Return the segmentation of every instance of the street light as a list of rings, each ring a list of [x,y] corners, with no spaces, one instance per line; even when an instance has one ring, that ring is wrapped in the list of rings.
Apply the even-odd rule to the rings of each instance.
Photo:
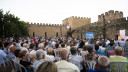
[[[3,27],[3,38],[4,36],[4,32],[5,28],[4,24],[5,22],[10,23],[10,21],[4,18],[1,18],[3,25],[2,29]]]

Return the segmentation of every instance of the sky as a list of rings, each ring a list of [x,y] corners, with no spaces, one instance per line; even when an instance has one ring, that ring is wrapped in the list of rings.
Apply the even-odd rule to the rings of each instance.
[[[62,20],[64,20],[64,19],[72,16],[87,17],[91,18],[91,21],[92,23],[97,21],[98,19],[98,15],[99,15],[106,12],[110,10],[121,11],[123,12],[125,18],[126,17],[128,16],[128,0],[0,0],[0,9],[3,9],[4,12],[9,11],[16,16],[17,16],[22,20],[26,22],[35,23],[45,23],[58,24],[62,24]]]

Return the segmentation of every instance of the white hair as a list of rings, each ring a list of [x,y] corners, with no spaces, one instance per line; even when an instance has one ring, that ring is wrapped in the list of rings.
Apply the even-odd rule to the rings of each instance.
[[[42,55],[46,55],[45,54],[43,50],[38,50],[37,49],[36,54],[37,59],[42,59]]]
[[[60,55],[62,59],[63,59],[67,58],[69,54],[69,50],[65,48],[64,48],[61,50]],[[64,50],[66,50],[66,52],[65,53],[61,52]]]
[[[99,56],[98,59],[98,63],[100,67],[101,68],[105,68],[109,65],[109,61],[108,57],[104,56]]]
[[[38,46],[38,48],[40,48],[44,47],[43,43],[40,43]]]

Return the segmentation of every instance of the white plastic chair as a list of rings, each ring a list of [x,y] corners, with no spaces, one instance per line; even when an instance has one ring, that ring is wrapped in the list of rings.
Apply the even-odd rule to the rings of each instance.
[[[96,61],[88,60],[85,61],[85,62],[87,65],[89,69],[93,69],[94,70],[95,69]]]
[[[111,72],[115,72],[113,68],[114,68],[114,66],[117,71],[118,72],[126,72],[124,71],[125,69],[125,65],[127,69],[128,63],[128,62],[111,62],[110,65]],[[127,71],[128,72],[128,68]]]
[[[55,57],[58,57],[59,55],[59,51],[56,49],[54,49]]]
[[[81,63],[77,61],[70,59],[68,59],[69,62],[75,64],[79,69],[79,70],[83,69],[81,67]]]
[[[1,56],[0,58],[0,67],[3,67],[1,66],[5,67],[5,62],[3,58]]]
[[[17,72],[27,72],[26,68],[20,64],[16,62],[13,60],[14,66],[14,70]]]

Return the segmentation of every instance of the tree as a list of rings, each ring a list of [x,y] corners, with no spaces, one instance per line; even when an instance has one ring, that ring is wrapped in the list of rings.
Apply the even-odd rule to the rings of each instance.
[[[17,37],[22,36],[27,36],[28,34],[28,30],[25,22],[20,20],[20,18],[18,18],[18,17],[14,15],[9,13],[9,11],[4,14],[2,8],[0,11],[0,34],[1,32],[0,37],[4,37],[2,36],[7,37],[13,36],[15,37],[19,36]]]

